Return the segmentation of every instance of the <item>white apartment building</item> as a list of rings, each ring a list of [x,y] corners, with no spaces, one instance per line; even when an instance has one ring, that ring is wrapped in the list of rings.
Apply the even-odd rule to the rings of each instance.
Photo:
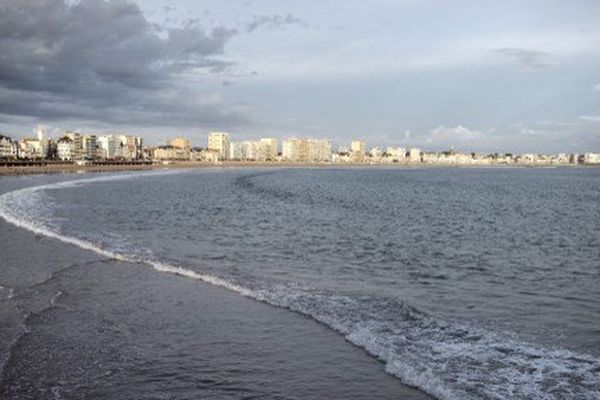
[[[366,145],[364,141],[358,140],[356,140],[351,142],[351,148],[352,158],[354,162],[363,162],[365,158],[366,152]]]
[[[325,139],[306,139],[301,142],[300,153],[301,161],[306,162],[327,162],[331,161],[331,144],[329,140]],[[306,146],[306,156],[304,156],[303,151],[303,146]]]
[[[101,149],[102,153],[102,157],[108,160],[112,160],[120,158],[123,156],[122,149],[121,138],[115,135],[111,134],[109,135],[104,135],[98,136],[97,141],[97,146]]]
[[[0,158],[17,158],[17,144],[11,140],[11,138],[6,136],[0,135]]]
[[[588,165],[595,164],[600,164],[600,153],[585,153],[584,156],[583,160],[584,164],[590,164]]]
[[[91,160],[96,158],[97,139],[96,135],[89,134],[81,135],[81,155],[83,159]]]
[[[226,160],[229,158],[230,148],[230,143],[229,134],[224,132],[213,132],[208,134],[208,149],[215,152],[220,156],[221,160]]]
[[[406,158],[406,149],[401,147],[387,147],[386,152],[387,155],[394,161],[404,161]]]
[[[411,148],[408,153],[409,155],[408,157],[410,162],[413,163],[420,163],[421,161],[421,150],[418,148]]]
[[[74,142],[69,136],[64,136],[58,140],[57,145],[57,156],[59,160],[66,161],[72,161],[74,158],[75,149],[74,148]]]
[[[118,135],[121,147],[121,152],[120,157],[129,160],[141,159],[143,154],[143,138],[134,136],[121,134],[123,135]]]
[[[278,143],[277,139],[273,138],[261,138],[260,141],[265,147],[265,159],[268,160],[275,160],[278,156]]]
[[[35,138],[24,138],[18,142],[18,152],[19,158],[34,159],[41,158],[45,158],[47,154],[47,146],[45,140],[40,141],[39,139]]]
[[[299,156],[300,140],[295,138],[290,138],[292,139],[287,139],[283,141],[282,148],[282,156],[283,160],[293,162],[299,162]]]
[[[293,139],[288,139],[283,142],[282,155],[283,160],[294,162],[330,162],[332,157],[331,150],[331,144],[329,140],[325,139],[314,139],[310,138],[306,139],[302,139],[292,138]]]
[[[272,148],[270,143],[262,140],[257,141],[230,142],[229,159],[239,161],[264,161],[268,159],[268,155],[271,154]]]

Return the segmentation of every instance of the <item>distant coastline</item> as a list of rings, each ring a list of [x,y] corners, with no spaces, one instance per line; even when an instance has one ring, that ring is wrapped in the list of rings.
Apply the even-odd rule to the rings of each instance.
[[[540,168],[589,168],[600,167],[600,165],[562,164],[498,164],[486,165],[476,164],[472,165],[437,163],[394,163],[390,164],[370,163],[300,163],[272,161],[274,162],[228,161],[214,162],[192,161],[150,162],[108,163],[92,163],[81,165],[74,163],[42,162],[16,163],[0,163],[0,176],[7,176],[41,174],[82,173],[101,173],[131,171],[140,171],[162,169],[225,168],[237,167],[242,168],[353,168],[382,168],[389,169],[398,168],[402,169],[429,168]]]

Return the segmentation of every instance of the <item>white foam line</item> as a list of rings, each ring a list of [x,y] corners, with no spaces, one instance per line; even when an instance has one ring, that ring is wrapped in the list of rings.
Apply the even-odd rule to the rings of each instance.
[[[140,174],[127,174],[70,181],[33,187],[10,192],[0,196],[0,216],[8,222],[29,231],[92,251],[102,256],[121,261],[146,264],[158,272],[167,273],[201,281],[209,284],[227,289],[247,297],[276,306],[288,309],[311,318],[329,327],[343,335],[348,341],[361,348],[382,361],[386,364],[386,372],[397,377],[405,384],[416,387],[434,397],[441,399],[461,399],[471,397],[459,388],[446,386],[431,370],[421,371],[416,371],[409,365],[395,357],[389,350],[378,345],[371,332],[346,326],[330,316],[312,312],[294,301],[296,294],[290,292],[286,298],[281,299],[266,291],[260,290],[251,290],[242,286],[213,275],[200,273],[184,268],[127,255],[120,254],[104,249],[88,241],[63,235],[46,227],[18,217],[11,212],[7,204],[18,200],[20,196],[33,194],[44,190],[78,186],[82,184],[133,178]],[[534,397],[545,398],[543,393],[537,393]],[[60,296],[60,292],[53,298],[53,302]],[[594,396],[599,393],[594,391]]]
[[[138,176],[134,174],[128,174],[77,180],[33,187],[10,192],[0,196],[0,217],[4,218],[7,222],[35,233],[89,250],[108,258],[126,262],[141,263],[148,265],[158,272],[167,273],[201,281],[219,287],[227,289],[249,298],[275,306],[288,309],[308,317],[338,332],[350,342],[366,351],[386,364],[386,372],[398,378],[405,384],[416,387],[434,397],[442,399],[459,399],[460,397],[450,391],[443,390],[443,386],[436,389],[411,372],[409,367],[404,372],[398,365],[390,366],[390,359],[380,351],[352,333],[347,327],[331,318],[317,314],[313,314],[293,302],[289,303],[284,300],[274,298],[264,291],[254,291],[216,276],[208,274],[201,274],[195,271],[158,262],[116,253],[102,248],[88,241],[63,235],[42,226],[37,226],[31,222],[14,216],[6,206],[6,202],[14,199],[19,196],[31,194],[45,190],[80,186],[81,184],[127,179]]]

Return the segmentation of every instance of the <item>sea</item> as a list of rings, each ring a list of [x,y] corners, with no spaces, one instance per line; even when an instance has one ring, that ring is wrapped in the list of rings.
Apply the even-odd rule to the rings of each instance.
[[[0,195],[0,216],[10,223],[40,235],[94,252],[102,257],[141,264],[165,276],[202,281],[287,312],[300,314],[334,331],[381,363],[389,375],[437,399],[600,399],[600,168],[379,168],[214,168],[106,174],[86,174],[44,181]]]

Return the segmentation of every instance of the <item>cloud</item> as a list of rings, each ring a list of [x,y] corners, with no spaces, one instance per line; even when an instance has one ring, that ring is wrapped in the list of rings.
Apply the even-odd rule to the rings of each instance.
[[[600,116],[592,115],[583,115],[578,118],[580,119],[587,122],[600,122]]]
[[[424,138],[424,144],[430,148],[447,149],[453,147],[465,151],[469,151],[479,149],[481,146],[485,135],[480,131],[474,130],[462,125],[458,125],[453,127],[441,126],[432,129]]]
[[[523,49],[519,48],[509,47],[504,47],[493,50],[496,53],[513,58],[523,65],[528,68],[537,69],[543,68],[549,65],[546,61],[546,59],[550,54],[546,52],[540,51]]]
[[[276,28],[282,27],[288,25],[297,25],[305,28],[309,28],[309,24],[303,20],[291,14],[283,15],[276,14],[272,15],[255,15],[252,21],[246,25],[246,31],[249,33],[254,31],[262,27],[266,27],[271,29]]]
[[[594,92],[595,91],[600,91],[600,83],[599,83],[595,85],[593,87]]]
[[[149,22],[136,4],[128,0],[89,0],[78,2],[62,0],[0,0],[0,112],[7,115],[27,116],[43,119],[79,119],[106,121],[138,121],[142,124],[199,122],[232,116],[234,120],[241,117],[222,102],[218,104],[204,101],[206,96],[191,92],[184,97],[180,81],[184,74],[201,74],[208,76],[226,71],[234,63],[223,59],[226,44],[238,31],[224,27],[216,27],[207,31],[189,24],[182,27],[161,28]]]

